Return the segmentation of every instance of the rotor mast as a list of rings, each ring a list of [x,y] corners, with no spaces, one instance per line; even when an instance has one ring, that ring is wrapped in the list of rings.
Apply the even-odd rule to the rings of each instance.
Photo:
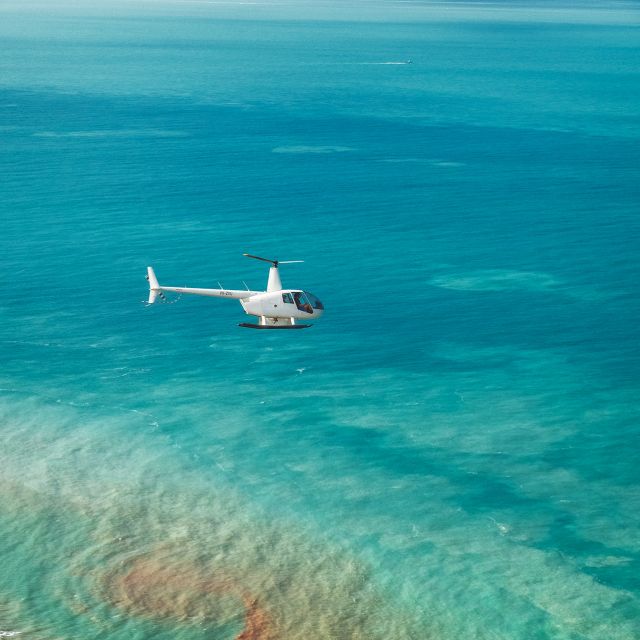
[[[267,287],[267,292],[279,291],[282,290],[282,285],[279,272],[278,266],[278,262],[274,260],[274,265],[270,268],[269,273]]]

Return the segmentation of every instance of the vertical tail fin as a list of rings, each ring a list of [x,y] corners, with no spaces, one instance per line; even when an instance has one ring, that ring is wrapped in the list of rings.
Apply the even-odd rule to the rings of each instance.
[[[161,289],[159,283],[152,267],[148,266],[147,269],[147,279],[149,282],[149,293],[148,304],[153,304],[156,300],[157,296],[161,293]]]

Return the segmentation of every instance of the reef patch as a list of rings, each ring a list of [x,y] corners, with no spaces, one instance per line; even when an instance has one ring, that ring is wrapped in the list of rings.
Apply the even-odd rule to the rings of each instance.
[[[273,617],[258,595],[253,593],[227,569],[217,571],[187,563],[168,560],[166,554],[151,554],[134,557],[104,577],[103,587],[108,601],[113,605],[135,615],[181,622],[226,624],[242,619],[244,624],[236,640],[276,640],[279,636],[276,631]]]

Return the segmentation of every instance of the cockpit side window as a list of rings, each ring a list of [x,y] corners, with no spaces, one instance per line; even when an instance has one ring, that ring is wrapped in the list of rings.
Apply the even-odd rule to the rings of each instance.
[[[282,294],[283,302],[288,304],[292,304],[294,303],[292,295],[289,293],[284,293]]]

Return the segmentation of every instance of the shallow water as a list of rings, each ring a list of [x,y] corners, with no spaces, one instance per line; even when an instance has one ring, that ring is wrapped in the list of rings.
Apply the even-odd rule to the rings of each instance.
[[[400,15],[397,4],[303,5],[115,4],[78,8],[2,7],[0,97],[2,257],[0,404],[0,635],[35,638],[358,638],[463,638],[632,640],[640,635],[638,443],[638,123],[637,16],[632,5],[585,5],[552,11],[531,5],[413,5]],[[243,251],[306,262],[281,268],[284,285],[305,287],[321,297],[328,312],[305,332],[250,332],[235,326],[245,319],[237,303],[187,297],[146,308],[145,266],[153,264],[163,284],[263,288],[267,270],[240,256]]]

